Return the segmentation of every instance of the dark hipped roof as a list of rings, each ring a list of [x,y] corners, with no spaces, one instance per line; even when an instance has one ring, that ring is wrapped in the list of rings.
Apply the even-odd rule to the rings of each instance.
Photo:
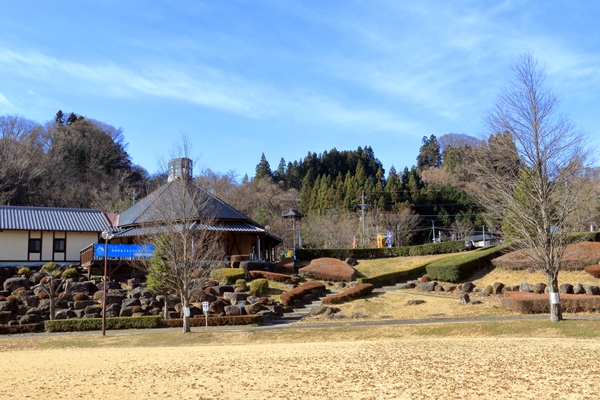
[[[0,206],[0,229],[9,230],[35,230],[58,231],[101,232],[111,227],[104,213],[98,210],[61,208],[37,207],[7,206]]]
[[[190,180],[178,179],[165,184],[128,209],[121,213],[118,224],[121,228],[129,226],[152,223],[159,223],[164,221],[165,213],[171,213],[170,218],[177,220],[178,212],[169,210],[182,206],[187,203],[179,199],[185,195],[189,199],[197,200],[198,204],[194,204],[191,213],[199,218],[204,217],[213,217],[218,221],[242,221],[256,227],[260,225],[234,208],[198,186]]]

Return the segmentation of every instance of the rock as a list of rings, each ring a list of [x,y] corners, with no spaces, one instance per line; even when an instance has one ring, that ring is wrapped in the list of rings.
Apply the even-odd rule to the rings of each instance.
[[[546,284],[542,283],[537,283],[532,287],[532,291],[537,294],[544,294],[546,288]]]
[[[117,303],[111,303],[113,304],[108,304],[106,310],[106,314],[107,318],[111,318],[120,316],[121,308],[121,304]]]
[[[32,307],[34,308],[38,306],[40,301],[40,299],[39,297],[34,295],[30,295],[25,297],[24,302],[28,307]]]
[[[326,312],[329,307],[325,306],[311,306],[310,309],[310,315],[313,316],[314,316],[326,313]]]
[[[255,304],[251,304],[244,306],[244,308],[247,314],[251,315],[253,314],[257,314],[258,312],[266,309],[264,306],[258,303],[253,303]]]
[[[40,272],[39,271],[34,273],[29,277],[29,280],[32,285],[36,285],[40,283],[41,279],[48,275],[44,274],[46,273]]]
[[[481,293],[484,293],[486,297],[487,296],[491,295],[494,291],[494,289],[492,285],[488,285]]]
[[[342,289],[346,287],[346,283],[344,282],[335,282],[334,286],[338,289]]]
[[[230,303],[223,300],[217,300],[209,304],[209,312],[213,314],[219,314],[224,312],[226,306],[232,305]]]
[[[493,289],[493,294],[497,294],[496,295],[503,293],[505,286],[503,283],[499,282],[496,282],[492,285]]]
[[[119,283],[115,281],[108,281],[106,287],[107,285],[107,290],[114,289],[120,289],[121,287]],[[104,287],[104,283],[102,282],[101,282],[96,285],[96,286],[98,290],[102,292]]]
[[[139,298],[127,298],[129,299],[124,299],[121,304],[123,306],[121,307],[126,307],[141,306],[141,302],[140,302]]]
[[[479,297],[487,297],[490,295],[486,292],[488,291],[480,291],[482,292],[478,292],[477,295]]]
[[[339,308],[335,307],[327,307],[327,309],[325,313],[325,315],[329,317],[330,315],[338,313],[341,311]]]
[[[356,312],[352,314],[351,318],[358,319],[364,319],[368,318],[368,315],[363,314],[359,312]]]
[[[19,325],[33,324],[41,322],[42,320],[41,316],[38,314],[28,314],[30,315],[26,315],[22,316],[19,320]]]
[[[70,292],[75,293],[94,293],[98,291],[98,288],[93,281],[86,281],[84,282],[72,282],[68,283],[68,288]],[[110,287],[110,284],[109,286],[106,287]]]
[[[11,301],[0,301],[0,312],[4,311],[13,312],[17,312],[18,307],[18,303],[15,299]]]
[[[258,302],[260,298],[257,296],[248,296],[246,299],[247,302],[251,304]]]
[[[420,289],[424,291],[430,292],[434,290],[434,289],[437,284],[437,282],[431,281],[427,282],[425,282],[420,284],[418,287]]]
[[[562,294],[573,294],[573,287],[571,284],[567,283],[564,283],[559,286],[559,293]]]
[[[55,312],[55,319],[66,319],[77,318],[77,314],[72,310],[68,309],[61,309]]]
[[[419,299],[411,299],[407,301],[406,305],[417,305],[425,303],[425,300]]]
[[[444,285],[443,288],[444,291],[447,292],[453,292],[456,288],[456,286],[452,285]]]
[[[462,288],[461,290],[465,293],[470,293],[474,290],[476,285],[471,282],[467,282],[463,284],[462,283]]]
[[[247,293],[237,292],[226,292],[223,297],[228,300],[230,301],[231,305],[237,305],[239,301],[245,301],[248,297]]]
[[[345,261],[345,263],[351,267],[354,267],[358,265],[358,261],[356,259],[352,258],[347,258]]]
[[[85,315],[86,314],[101,314],[102,310],[102,306],[98,305],[91,305],[84,308]]]
[[[585,294],[586,292],[585,288],[579,283],[577,283],[577,284],[573,286],[573,293],[576,294]]]
[[[528,268],[524,271],[529,274],[532,274],[536,272],[535,268],[531,267]]]
[[[3,285],[4,289],[5,290],[11,293],[16,290],[20,288],[23,288],[27,290],[30,288],[30,283],[28,279],[24,277],[11,277],[6,280]]]
[[[93,306],[96,305],[96,302],[92,300],[82,300],[80,301],[74,302],[74,309],[84,309],[89,306]]]
[[[358,282],[356,281],[353,281],[349,282],[347,286],[348,288],[352,288],[358,286]]]
[[[524,282],[522,283],[521,283],[519,291],[522,292],[533,292],[533,288],[528,283]]]
[[[411,289],[416,287],[416,284],[413,282],[407,282],[405,283],[401,283],[396,285],[397,288],[400,289]]]
[[[593,285],[589,285],[585,287],[585,290],[586,294],[591,295],[600,295],[600,288],[597,286]]]
[[[217,295],[223,297],[225,293],[234,292],[235,288],[234,286],[230,285],[220,285],[215,288],[217,292]]]
[[[470,303],[470,298],[468,294],[464,292],[461,292],[459,295],[459,300],[460,304],[466,304]]]
[[[119,315],[121,317],[130,317],[133,315],[134,309],[134,308],[138,306],[130,306],[126,307],[121,307],[121,309]]]
[[[229,305],[224,308],[225,314],[228,316],[232,316],[241,315],[241,310],[238,306],[234,305]]]
[[[434,290],[434,291],[439,292],[443,292],[444,290],[444,289],[441,285],[437,284],[439,285],[435,285]]]

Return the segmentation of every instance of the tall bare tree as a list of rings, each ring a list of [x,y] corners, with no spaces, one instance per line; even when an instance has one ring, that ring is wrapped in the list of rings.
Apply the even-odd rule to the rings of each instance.
[[[531,54],[523,54],[512,68],[512,80],[500,93],[494,105],[485,118],[492,135],[476,158],[481,185],[479,199],[488,212],[489,222],[501,222],[503,234],[517,247],[525,248],[532,264],[546,275],[550,294],[551,320],[556,322],[562,319],[559,296],[558,277],[566,247],[568,234],[575,229],[569,219],[579,207],[591,199],[592,193],[591,186],[583,183],[589,178],[585,171],[591,154],[586,148],[583,134],[565,117],[559,113],[560,98],[547,86],[545,72]]]

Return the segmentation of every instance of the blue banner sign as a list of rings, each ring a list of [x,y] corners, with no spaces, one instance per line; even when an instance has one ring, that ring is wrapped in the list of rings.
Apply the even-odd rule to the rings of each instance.
[[[115,244],[109,244],[108,249],[108,258],[152,258],[154,250],[154,246],[148,245],[137,245]],[[94,244],[94,257],[105,257],[105,244]]]

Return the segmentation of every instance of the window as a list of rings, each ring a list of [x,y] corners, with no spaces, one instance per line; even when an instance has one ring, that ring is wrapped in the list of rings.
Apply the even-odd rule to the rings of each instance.
[[[66,244],[66,240],[63,238],[59,238],[61,239],[54,239],[54,244],[53,249],[54,247],[54,252],[59,252],[63,253],[65,252]]]
[[[41,251],[41,239],[37,238],[30,238],[29,241],[29,252],[32,253],[40,253]]]

